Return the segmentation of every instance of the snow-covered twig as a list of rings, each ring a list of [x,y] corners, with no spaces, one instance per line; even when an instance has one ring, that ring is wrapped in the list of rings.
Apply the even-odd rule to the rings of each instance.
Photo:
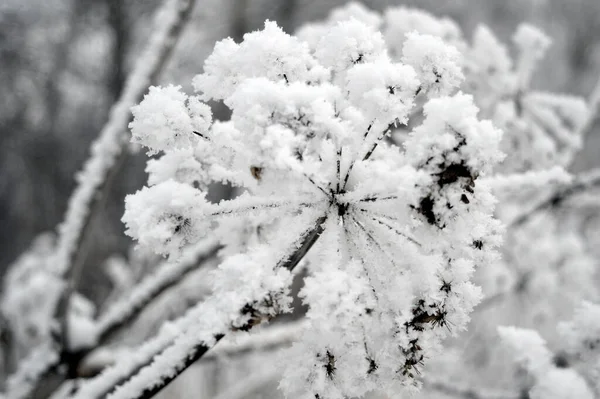
[[[143,311],[160,295],[181,282],[188,276],[215,256],[218,248],[214,240],[206,239],[193,247],[188,251],[175,263],[167,261],[158,266],[158,271],[146,277],[122,300],[113,304],[105,313],[100,316],[95,326],[96,330],[94,340],[98,345],[94,347],[84,347],[79,352],[82,359],[78,366],[78,377],[87,378],[97,374],[110,365],[114,364],[122,353],[130,353],[130,349],[126,349],[119,354],[115,354],[113,349],[109,349],[105,346],[113,334],[127,325]],[[66,387],[72,385],[68,379],[55,392],[56,397],[62,397],[59,392],[76,392]],[[168,345],[162,345],[156,350],[157,354]],[[150,355],[143,364],[150,361],[153,355]]]
[[[130,108],[140,100],[149,86],[154,83],[170,56],[181,32],[190,15],[194,2],[193,0],[168,0],[156,16],[157,31],[150,39],[147,50],[139,59],[125,86],[124,90],[116,104],[112,107],[108,121],[100,133],[99,138],[92,144],[90,157],[77,177],[78,185],[71,197],[65,219],[59,229],[60,234],[56,252],[56,266],[59,273],[66,277],[71,274],[83,234],[93,212],[93,206],[97,203],[96,194],[101,189],[117,158],[126,144],[128,123],[131,119]]]
[[[142,280],[127,296],[124,300],[114,303],[104,314],[99,317],[97,324],[97,342],[104,343],[116,331],[136,317],[152,300],[170,288],[182,281],[186,276],[208,260],[216,255],[218,245],[214,240],[208,239],[193,247],[184,257],[174,264],[167,262],[159,266],[158,271]]]
[[[70,199],[65,219],[59,228],[59,235],[55,257],[57,272],[62,275],[69,286],[70,277],[76,273],[75,266],[80,267],[82,260],[77,258],[89,224],[97,206],[101,205],[101,195],[97,195],[109,182],[108,178],[113,170],[126,144],[128,123],[131,119],[131,107],[140,101],[148,87],[155,82],[171,54],[179,36],[189,17],[194,3],[194,0],[169,0],[159,11],[156,18],[157,30],[150,40],[147,50],[139,59],[132,73],[128,78],[121,96],[111,110],[108,122],[103,128],[97,140],[92,144],[90,157],[77,177],[78,185]],[[57,316],[63,316],[68,301],[60,301],[64,303],[63,309],[57,309]],[[67,293],[69,288],[65,287]]]
[[[517,217],[508,224],[508,228],[516,227],[525,224],[533,216],[542,211],[558,206],[571,197],[591,188],[600,186],[600,169],[593,169],[593,170],[583,173],[576,177],[572,184],[566,186],[540,202],[534,206],[528,211]]]
[[[165,323],[157,335],[136,348],[125,351],[125,355],[119,355],[117,359],[109,361],[114,364],[104,369],[99,375],[94,378],[88,380],[80,386],[78,390],[72,392],[70,397],[84,399],[105,397],[117,386],[122,384],[126,381],[133,375],[137,374],[143,367],[151,362],[154,356],[158,355],[174,342],[177,336],[188,330],[193,324],[194,320],[202,316],[202,312],[204,309],[201,303],[188,309],[185,314],[174,321]]]
[[[546,170],[539,170],[513,174],[500,174],[487,178],[483,178],[482,181],[490,184],[495,192],[503,195],[507,190],[510,192],[520,191],[527,188],[542,188],[554,184],[569,184],[572,180],[572,176],[561,167],[557,166]]]
[[[213,360],[223,357],[229,357],[238,356],[247,353],[263,352],[278,349],[290,344],[297,338],[300,332],[306,325],[305,319],[293,322],[287,323],[266,328],[258,333],[240,337],[235,337],[234,341],[223,340],[216,345],[213,351],[209,352],[203,359],[204,361]]]
[[[15,399],[32,397],[36,392],[38,382],[45,374],[48,370],[56,365],[60,359],[58,354],[54,349],[50,342],[46,342],[35,349],[25,358],[19,363],[16,372],[9,376],[7,383],[7,398]]]
[[[212,351],[202,358],[202,361],[208,362],[224,358],[230,358],[242,356],[251,353],[264,353],[280,349],[289,345],[297,338],[301,331],[306,325],[305,319],[296,321],[278,324],[261,329],[250,334],[243,334],[240,336],[233,335],[219,342]],[[139,351],[135,348],[109,348],[101,347],[87,356],[82,363],[82,367],[87,370],[92,370],[93,375],[107,367],[116,363],[120,357]],[[149,356],[148,361],[153,356]]]

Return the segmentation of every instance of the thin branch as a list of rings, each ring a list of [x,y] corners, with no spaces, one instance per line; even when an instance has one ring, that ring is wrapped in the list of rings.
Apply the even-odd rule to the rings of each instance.
[[[45,343],[40,345],[19,362],[17,370],[7,379],[7,389],[6,396],[11,399],[16,398],[25,398],[34,397],[38,389],[38,383],[47,372],[50,369],[56,365],[59,360],[59,356],[57,352],[50,342],[46,341]]]
[[[387,257],[391,265],[397,268],[397,270],[401,270],[395,261],[394,257],[387,252],[379,242],[373,237],[372,232],[367,229],[355,216],[359,217],[359,214],[352,212],[351,218],[354,223],[363,231],[366,236],[368,241],[375,245],[381,252],[383,254]]]
[[[556,192],[549,197],[541,201],[530,210],[519,216],[509,223],[507,223],[507,228],[512,228],[520,226],[526,223],[535,215],[542,211],[557,207],[570,198],[591,188],[600,186],[600,169],[594,169],[578,176],[573,182],[573,183]]]
[[[353,168],[356,161],[352,161],[345,175],[344,180],[342,186],[342,190],[343,192],[346,188],[347,183],[349,179],[350,174]],[[374,124],[374,122],[372,122],[367,128],[367,129],[363,136],[363,140],[367,138],[367,137],[371,131]]]
[[[400,222],[400,220],[396,217],[379,212],[375,210],[366,209],[366,208],[359,207],[353,204],[353,208],[357,210],[368,214],[371,216],[383,218],[390,221],[396,222]]]
[[[373,280],[369,271],[365,266],[366,263],[360,252],[361,252],[360,248],[352,237],[350,233],[348,224],[344,221],[344,236],[348,246],[350,253],[354,252],[355,257],[360,260],[360,263],[371,288],[371,291],[376,301],[379,301],[376,288],[373,282]]]
[[[207,213],[211,216],[229,216],[247,213],[249,211],[259,211],[280,208],[303,208],[312,207],[320,202],[302,201],[295,202],[284,199],[258,198],[238,197],[230,200],[224,200],[217,204],[211,205],[215,210]]]
[[[124,383],[134,375],[135,375],[145,366],[151,362],[154,357],[162,352],[174,342],[178,335],[186,331],[193,325],[193,321],[199,317],[204,309],[201,302],[186,311],[185,315],[172,322],[165,323],[156,337],[154,337],[133,350],[125,356],[118,359],[117,363],[104,369],[99,375],[85,382],[77,391],[72,393],[71,398],[89,399],[92,398],[105,398],[115,387]]]
[[[380,135],[372,145],[371,147],[364,156],[362,160],[364,161],[369,159],[377,147],[379,143],[390,131],[391,130],[387,129]]]
[[[390,224],[385,221],[378,218],[373,215],[370,215],[370,212],[362,208],[357,208],[359,211],[367,213],[369,218],[373,221],[385,227],[389,230],[395,233],[395,234],[403,237],[414,244],[420,247],[422,246],[420,243],[413,238],[402,232]]]
[[[182,281],[191,273],[210,259],[215,257],[219,247],[213,240],[209,239],[198,244],[176,264],[166,262],[158,267],[158,271],[154,274],[148,276],[137,285],[133,289],[124,300],[117,302],[99,317],[97,324],[97,342],[101,344],[106,342],[115,332],[120,330],[137,316],[157,297]]]
[[[309,182],[312,184],[317,188],[324,194],[326,198],[331,199],[331,195],[322,187],[315,182],[314,179],[305,173],[302,174],[309,180]]]
[[[341,173],[341,167],[342,151],[342,147],[337,150],[336,171],[336,193],[340,193]]]
[[[306,326],[306,320],[300,320],[266,328],[257,333],[236,338],[234,342],[222,341],[213,348],[215,349],[202,358],[203,361],[210,361],[225,357],[235,357],[250,353],[262,352],[261,353],[279,349],[292,343]]]
[[[572,182],[572,176],[561,167],[555,166],[549,169],[529,171],[523,173],[507,174],[500,174],[478,180],[487,184],[497,193],[501,195],[525,189],[531,189],[546,188],[550,185],[563,184],[568,184]]]
[[[166,2],[157,15],[156,22],[159,28],[151,39],[145,54],[141,56],[133,72],[128,78],[126,85],[117,103],[113,106],[107,123],[100,133],[99,137],[92,145],[91,156],[78,176],[79,184],[71,197],[65,219],[60,227],[56,255],[56,267],[67,284],[56,312],[57,319],[65,321],[70,294],[75,287],[71,277],[77,274],[83,263],[83,259],[79,259],[82,245],[89,228],[93,215],[99,211],[103,196],[97,193],[104,193],[110,182],[108,178],[114,171],[126,144],[128,124],[131,119],[130,108],[141,100],[148,87],[155,82],[171,55],[178,38],[190,16],[195,0],[174,0]],[[62,343],[63,349],[68,346],[67,328],[63,326]]]
[[[378,197],[366,197],[358,200],[358,202],[372,202],[388,200],[393,200],[398,199],[398,196],[394,195],[388,195],[390,196]]]
[[[174,264],[167,261],[158,266],[157,272],[144,278],[140,283],[136,285],[126,298],[115,303],[104,313],[100,316],[96,324],[95,345],[90,347],[82,348],[78,353],[81,359],[78,365],[78,371],[81,377],[91,377],[97,375],[106,367],[113,364],[115,359],[105,359],[99,364],[94,364],[94,360],[89,360],[94,358],[94,354],[97,349],[106,351],[106,345],[114,333],[122,330],[144,311],[155,300],[169,289],[180,283],[212,258],[216,258],[216,254],[219,248],[213,240],[208,239],[195,246],[185,253],[180,261]],[[78,389],[69,389],[71,380],[66,380],[54,391],[55,395],[62,391],[74,394]],[[159,351],[169,345],[163,345]],[[151,361],[151,357],[145,361]]]

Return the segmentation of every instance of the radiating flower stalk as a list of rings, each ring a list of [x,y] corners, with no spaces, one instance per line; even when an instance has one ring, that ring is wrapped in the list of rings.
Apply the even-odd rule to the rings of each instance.
[[[228,38],[218,43],[205,63],[204,73],[193,79],[196,95],[186,95],[178,86],[154,87],[139,106],[133,108],[132,139],[160,157],[149,162],[149,186],[128,197],[123,219],[132,238],[174,260],[188,247],[207,235],[223,243],[225,257],[214,277],[214,293],[205,306],[204,322],[184,333],[209,347],[228,331],[243,331],[290,309],[289,287],[292,267],[302,259],[310,274],[300,295],[309,307],[305,332],[288,352],[288,367],[281,384],[288,396],[322,398],[361,396],[372,389],[392,393],[400,386],[417,388],[422,365],[439,352],[443,338],[464,329],[481,292],[470,280],[475,267],[495,261],[501,225],[493,217],[495,200],[488,185],[481,181],[503,157],[498,148],[502,134],[488,121],[479,121],[472,97],[457,91],[462,79],[460,52],[434,35],[408,34],[397,62],[389,56],[382,34],[356,19],[333,25],[313,48],[267,21],[264,30],[247,34],[239,45]],[[402,146],[385,140],[393,126],[406,125],[417,103],[424,101],[424,119]],[[228,183],[241,189],[239,197],[216,204],[206,200],[206,188],[213,182]],[[223,101],[232,111],[231,121],[213,122],[207,100]],[[178,371],[179,358],[170,363]],[[120,392],[130,392],[126,383]]]

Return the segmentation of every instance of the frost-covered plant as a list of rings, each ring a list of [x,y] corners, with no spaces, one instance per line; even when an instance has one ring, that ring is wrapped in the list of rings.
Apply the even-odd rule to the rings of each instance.
[[[489,118],[504,131],[501,148],[507,155],[504,161],[497,165],[489,179],[499,200],[496,214],[509,224],[501,259],[491,267],[481,268],[474,279],[484,287],[486,296],[481,313],[476,314],[473,330],[458,341],[459,348],[466,341],[471,343],[462,360],[473,359],[473,366],[465,366],[462,375],[475,382],[481,380],[483,363],[487,374],[498,380],[498,363],[503,362],[495,342],[494,322],[535,326],[555,345],[562,338],[556,337],[554,325],[582,299],[595,300],[598,294],[595,287],[597,263],[587,249],[581,233],[573,228],[564,215],[559,218],[542,214],[532,218],[529,214],[540,210],[538,203],[551,207],[561,203],[563,194],[553,194],[557,185],[569,184],[570,178],[563,168],[568,167],[581,145],[582,135],[592,113],[582,99],[570,96],[532,91],[530,82],[550,43],[550,39],[535,27],[525,24],[519,27],[513,37],[514,58],[509,48],[500,42],[488,28],[481,26],[477,28],[470,42],[463,38],[459,28],[449,19],[435,17],[429,13],[405,7],[392,7],[380,15],[354,2],[333,12],[325,22],[307,25],[298,32],[299,36],[314,45],[321,34],[342,20],[354,18],[383,31],[392,59],[401,59],[404,38],[414,32],[433,35],[454,46],[463,54],[463,69],[465,77],[461,89],[473,95],[483,117]],[[457,367],[453,365],[447,373],[456,374]],[[395,135],[393,139],[402,140],[403,135]],[[401,126],[398,131],[407,129]]]
[[[243,331],[290,308],[289,286],[294,266],[304,257],[309,276],[300,295],[308,306],[309,325],[287,356],[288,369],[280,385],[289,396],[326,398],[360,396],[370,391],[398,392],[399,387],[418,385],[417,375],[426,361],[437,355],[444,337],[464,329],[481,292],[470,280],[476,266],[495,262],[500,226],[493,217],[494,201],[490,186],[482,180],[503,157],[498,148],[502,135],[489,121],[479,121],[472,97],[456,91],[463,78],[459,50],[430,35],[409,34],[396,61],[389,56],[383,35],[368,24],[352,18],[328,28],[313,48],[268,21],[263,30],[244,35],[242,44],[226,39],[218,43],[193,83],[198,95],[186,95],[176,86],[154,88],[133,111],[132,139],[148,148],[149,153],[164,153],[149,165],[149,186],[127,197],[124,219],[130,237],[175,260],[184,249],[207,235],[221,241],[227,254],[214,276],[214,296],[205,303],[203,321],[187,333],[209,348],[228,331]],[[424,118],[401,146],[385,141],[392,126],[407,124],[418,97],[427,99],[423,109]],[[206,187],[216,181],[239,187],[238,197],[217,204],[206,201]],[[233,111],[229,121],[212,123],[207,100],[221,100]],[[136,381],[147,390],[152,382]],[[125,385],[122,394],[134,395]],[[166,365],[158,361],[150,369]]]
[[[28,397],[53,371],[68,379],[54,392],[54,398],[150,398],[202,356],[205,361],[223,353],[295,343],[281,355],[286,367],[273,367],[268,353],[257,355],[261,375],[244,376],[240,383],[256,387],[285,369],[280,385],[288,397],[356,397],[379,391],[393,398],[424,385],[423,397],[586,398],[598,391],[597,306],[585,303],[570,323],[555,326],[581,299],[596,300],[595,263],[570,214],[557,217],[541,211],[563,205],[570,196],[600,182],[599,173],[573,178],[565,172],[592,120],[584,102],[574,97],[531,91],[530,82],[550,42],[547,36],[528,24],[518,28],[511,46],[505,46],[484,26],[467,41],[454,21],[408,7],[393,7],[380,14],[354,2],[333,11],[326,21],[305,25],[292,37],[270,22],[238,43],[228,39],[218,42],[200,74],[192,82],[197,94],[188,95],[178,86],[152,87],[142,102],[133,108],[132,141],[148,148],[148,186],[126,199],[126,230],[142,247],[168,259],[138,275],[130,270],[136,262],[108,262],[115,289],[92,323],[89,306],[77,306],[78,294],[65,291],[95,197],[120,148],[130,104],[135,103],[160,68],[161,52],[173,44],[169,34],[184,18],[193,2],[174,0],[164,5],[170,17],[156,19],[162,30],[139,63],[84,171],[59,237],[55,261],[35,253],[16,264],[3,291],[2,311],[19,330],[36,323],[22,312],[35,299],[45,339],[8,382],[8,397]],[[291,309],[290,284],[297,264],[307,271],[299,296],[309,308],[303,320],[240,337],[255,326]],[[141,330],[146,342],[135,348],[112,347],[113,339],[125,347],[141,338],[135,327],[119,334],[148,307],[154,314]],[[234,185],[237,197],[216,204],[207,200],[207,192],[214,182]],[[185,303],[187,314],[163,325],[156,337],[146,339],[156,320],[172,317],[170,297]],[[508,327],[500,335],[515,350],[519,373],[498,343],[497,324],[534,327],[540,332]],[[231,119],[215,123],[207,101],[223,102],[231,111]],[[209,280],[197,266],[210,267],[218,244],[221,264]],[[71,304],[65,317],[52,315],[58,296]],[[61,277],[33,265],[51,263]],[[83,384],[70,378],[86,378],[105,368],[101,375]],[[200,303],[206,284],[213,285],[213,295]],[[497,252],[503,230],[498,219],[506,222],[505,245]],[[56,283],[56,290],[46,290],[40,276]],[[211,348],[227,334],[240,341],[221,342],[214,352]],[[247,393],[243,386],[224,391],[223,395]]]
[[[508,48],[483,24],[477,27],[470,42],[465,39],[459,27],[450,18],[436,17],[425,11],[404,6],[390,7],[381,14],[366,8],[359,3],[352,2],[332,12],[324,22],[307,24],[298,31],[298,36],[313,47],[325,31],[341,21],[356,19],[382,32],[392,59],[399,60],[404,56],[405,36],[416,32],[441,38],[444,43],[454,46],[463,54],[461,65],[464,69],[465,78],[461,87],[466,92],[473,95],[482,117],[491,119],[497,127],[504,131],[502,150],[508,155],[498,168],[505,172],[520,172],[544,169],[557,165],[566,166],[581,145],[580,131],[586,121],[587,111],[585,102],[578,97],[533,91],[530,86],[531,79],[551,43],[550,38],[540,30],[529,24],[520,25],[512,38],[516,52],[514,60]]]

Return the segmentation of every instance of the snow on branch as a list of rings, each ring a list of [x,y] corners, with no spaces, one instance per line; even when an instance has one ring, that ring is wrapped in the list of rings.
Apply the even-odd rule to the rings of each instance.
[[[517,217],[509,223],[509,227],[513,227],[520,226],[524,224],[540,212],[559,206],[564,202],[568,200],[574,196],[600,186],[600,169],[593,169],[593,170],[581,173],[580,175],[575,178],[573,182],[565,187],[558,190],[554,193],[534,206],[528,211]]]
[[[152,301],[161,294],[182,281],[191,272],[197,269],[211,258],[215,257],[218,247],[215,241],[208,239],[191,248],[177,263],[167,262],[158,266],[157,272],[146,277],[128,293],[126,297],[116,302],[99,317],[96,324],[96,342],[103,343],[116,331],[122,328],[138,315]]]
[[[173,343],[177,336],[189,329],[202,314],[204,310],[203,304],[201,303],[189,308],[184,315],[171,322],[165,322],[156,336],[146,341],[138,347],[125,351],[124,355],[117,357],[116,362],[103,370],[99,375],[84,382],[69,397],[84,399],[97,398],[103,398],[113,390],[117,386],[122,384],[134,375],[138,373],[141,369],[152,361],[153,357],[157,355],[163,351]]]
[[[77,177],[78,185],[70,199],[64,222],[59,226],[59,235],[55,258],[56,270],[66,281],[65,293],[72,289],[70,279],[74,272],[74,267],[83,261],[76,258],[85,233],[96,207],[100,205],[98,192],[102,192],[102,187],[108,183],[108,178],[125,146],[127,136],[127,126],[131,118],[130,108],[141,99],[148,86],[154,82],[166,63],[191,12],[194,0],[168,0],[158,12],[155,21],[157,29],[150,39],[147,49],[140,57],[125,84],[122,94],[110,111],[109,120],[100,133],[98,139],[92,144],[90,157]],[[68,300],[62,299],[56,314],[59,318],[64,314]]]
[[[127,136],[127,126],[131,118],[130,108],[141,99],[148,86],[154,82],[165,65],[190,14],[194,0],[167,0],[162,8],[157,12],[155,24],[157,28],[151,37],[147,48],[138,60],[126,82],[124,89],[119,99],[112,108],[107,123],[100,132],[99,137],[92,145],[90,158],[85,164],[82,171],[77,175],[78,186],[71,197],[65,219],[59,229],[59,239],[56,252],[57,271],[64,276],[70,273],[84,232],[92,213],[91,205],[95,203],[95,195],[101,188],[125,145]]]
[[[7,381],[7,398],[13,399],[26,398],[30,397],[35,391],[38,383],[47,372],[59,362],[60,358],[54,347],[49,342],[45,342],[34,349],[25,358],[21,360],[15,373],[10,376]]]
[[[289,345],[300,336],[303,329],[306,328],[306,323],[303,319],[298,321],[267,327],[247,335],[235,336],[230,339],[221,340],[212,351],[208,352],[203,358],[204,361],[214,360],[223,357],[232,357],[241,355],[247,353],[266,352],[282,348]]]
[[[556,166],[548,170],[530,171],[524,173],[496,175],[489,178],[481,179],[492,186],[494,191],[503,195],[506,191],[514,193],[529,188],[543,188],[549,185],[566,184],[572,182],[572,176],[560,166]]]

